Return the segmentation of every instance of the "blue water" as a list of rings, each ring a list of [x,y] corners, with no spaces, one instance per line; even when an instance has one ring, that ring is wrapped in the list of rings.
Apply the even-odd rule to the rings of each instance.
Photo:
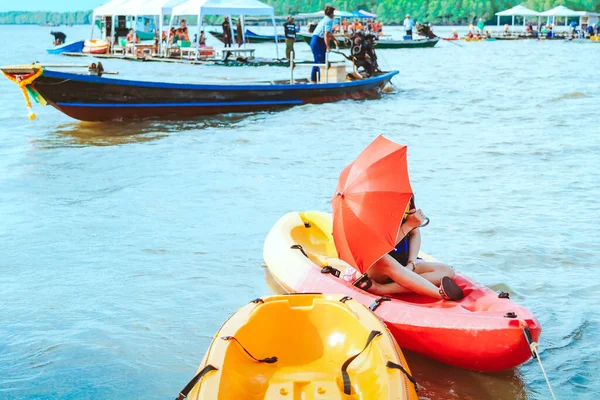
[[[188,122],[84,123],[70,119],[50,107],[33,106],[39,118],[30,122],[18,87],[3,78],[0,84],[0,398],[173,398],[193,375],[215,332],[229,315],[255,297],[280,291],[269,278],[262,259],[262,244],[269,229],[281,215],[294,210],[329,210],[339,171],[379,134],[409,146],[409,167],[418,205],[433,221],[423,232],[423,249],[492,288],[511,292],[511,297],[531,309],[542,323],[541,357],[558,398],[594,399],[600,390],[597,371],[600,367],[598,266],[600,247],[598,227],[600,188],[598,110],[600,86],[594,66],[600,64],[600,43],[499,42],[440,44],[432,49],[379,51],[381,66],[402,72],[393,80],[397,90],[376,101],[299,106],[286,111],[206,118]],[[408,360],[426,399],[549,399],[549,393],[537,362],[532,360],[515,370],[497,374],[481,374],[448,367],[411,353]],[[252,80],[287,76],[285,68],[229,68],[105,61],[105,69],[119,71],[121,77],[181,81]],[[85,63],[90,61],[43,54],[50,41],[49,28],[0,26],[1,37],[19,34],[22,40],[4,42],[0,65],[40,61],[50,63]],[[87,37],[90,27],[63,28],[71,40]],[[256,45],[258,55],[274,55],[273,45]],[[298,58],[309,58],[308,45],[297,43]]]

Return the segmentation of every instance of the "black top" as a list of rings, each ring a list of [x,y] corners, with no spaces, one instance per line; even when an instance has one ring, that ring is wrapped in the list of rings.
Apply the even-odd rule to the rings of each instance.
[[[50,33],[55,37],[55,40],[60,40],[64,41],[66,39],[66,35],[62,32],[54,32],[54,31]]]
[[[286,38],[290,38],[295,39],[296,37],[296,25],[293,23],[287,23],[287,21],[284,25],[284,34]]]
[[[229,22],[223,22],[222,26],[223,32],[223,34],[227,36],[231,35],[231,26]]]

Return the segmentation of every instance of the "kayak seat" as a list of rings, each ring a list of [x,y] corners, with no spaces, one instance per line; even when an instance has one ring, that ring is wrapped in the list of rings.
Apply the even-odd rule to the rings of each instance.
[[[298,399],[330,399],[335,400],[343,398],[340,388],[331,374],[315,372],[295,372],[291,369],[286,368],[279,371],[271,377],[265,398]]]

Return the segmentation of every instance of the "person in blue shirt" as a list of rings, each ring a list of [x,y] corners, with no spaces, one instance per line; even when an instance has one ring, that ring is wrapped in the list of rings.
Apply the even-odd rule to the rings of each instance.
[[[335,7],[327,6],[324,10],[325,16],[319,23],[314,30],[310,45],[314,58],[314,62],[320,64],[325,63],[325,54],[330,51],[330,41],[336,42],[336,47],[338,46],[338,42],[333,33],[333,20]],[[311,73],[311,83],[318,83],[320,75],[320,67],[314,66]]]

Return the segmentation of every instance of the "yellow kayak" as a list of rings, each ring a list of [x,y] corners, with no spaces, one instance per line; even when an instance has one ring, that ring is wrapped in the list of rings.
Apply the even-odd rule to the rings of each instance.
[[[198,369],[197,374],[181,392],[179,398],[204,399],[312,399],[417,399],[416,386],[401,350],[382,321],[363,305],[344,295],[294,294],[259,298],[240,309],[224,324],[216,335]]]

